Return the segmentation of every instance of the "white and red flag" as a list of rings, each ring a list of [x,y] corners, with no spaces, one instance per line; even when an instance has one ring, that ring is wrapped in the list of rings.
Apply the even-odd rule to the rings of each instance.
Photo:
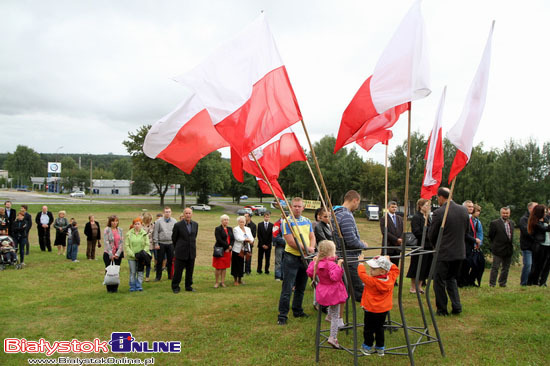
[[[238,155],[244,156],[286,128],[302,119],[301,113],[284,65],[278,51],[268,25],[262,13],[258,18],[233,39],[223,44],[192,70],[174,80],[192,90],[208,112],[215,128]]]
[[[397,120],[400,114],[409,108],[408,102],[425,97],[430,94],[429,77],[429,65],[424,23],[421,11],[421,1],[417,0],[412,6],[402,21],[377,63],[373,73],[362,85],[344,112],[334,150],[335,152],[347,144],[363,136],[352,138],[364,124],[368,124],[376,117],[391,109],[396,108],[391,112],[394,118],[382,118],[378,122],[384,124],[381,128],[386,129],[392,126]]]
[[[447,137],[453,145],[458,149],[454,159],[449,176],[449,182],[451,182],[461,170],[465,167],[469,160],[473,146],[473,140],[481,119],[486,102],[491,56],[491,44],[494,27],[494,21],[493,21],[485,48],[479,65],[467,95],[465,103],[460,117],[454,126],[447,132]]]
[[[446,93],[446,86],[443,91],[437,112],[436,117],[429,139],[424,159],[426,160],[426,164],[424,174],[421,190],[421,198],[430,199],[436,194],[442,180],[442,171],[444,164],[444,158],[442,138],[442,116]]]
[[[218,133],[212,124],[210,116],[195,94],[188,99],[184,101],[173,111],[162,118],[153,125],[146,136],[143,147],[144,153],[151,158],[160,158],[174,165],[186,173],[190,173],[201,158],[218,149],[230,145]]]

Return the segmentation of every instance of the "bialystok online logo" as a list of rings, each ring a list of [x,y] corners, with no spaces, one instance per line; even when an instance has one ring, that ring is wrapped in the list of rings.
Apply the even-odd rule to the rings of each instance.
[[[4,353],[13,353],[45,354],[49,357],[55,353],[107,353],[111,352],[116,353],[181,353],[181,342],[177,341],[170,341],[166,342],[158,341],[150,342],[146,341],[140,342],[136,341],[130,332],[112,332],[110,341],[101,341],[98,337],[91,341],[81,341],[74,339],[70,341],[55,341],[51,343],[42,338],[37,341],[31,341],[24,338],[8,338],[4,339]]]

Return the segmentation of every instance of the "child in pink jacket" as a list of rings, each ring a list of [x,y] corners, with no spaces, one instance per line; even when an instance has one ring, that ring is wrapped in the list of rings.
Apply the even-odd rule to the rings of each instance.
[[[318,276],[318,282],[315,289],[315,296],[318,303],[323,306],[328,306],[328,313],[331,319],[330,336],[327,341],[334,348],[340,348],[337,338],[339,321],[341,322],[339,309],[341,304],[346,302],[348,295],[342,279],[344,272],[342,268],[343,259],[339,259],[337,263],[336,250],[334,242],[328,240],[320,241],[318,249],[319,253],[309,265],[307,271],[308,276],[315,280]]]

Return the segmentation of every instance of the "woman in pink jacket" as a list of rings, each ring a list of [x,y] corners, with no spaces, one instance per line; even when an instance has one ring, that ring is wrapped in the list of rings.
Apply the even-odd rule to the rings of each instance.
[[[318,248],[319,253],[309,265],[307,271],[308,276],[315,280],[318,276],[318,281],[315,290],[316,301],[323,306],[328,306],[328,314],[331,320],[330,336],[327,341],[334,348],[340,348],[337,338],[339,323],[342,323],[339,309],[341,304],[345,303],[348,296],[343,280],[344,271],[342,268],[343,259],[339,259],[336,264],[336,248],[334,242],[328,240],[320,241]]]

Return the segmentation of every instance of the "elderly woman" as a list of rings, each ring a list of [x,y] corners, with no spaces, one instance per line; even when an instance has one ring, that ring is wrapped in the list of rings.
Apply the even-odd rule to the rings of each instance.
[[[238,226],[233,229],[234,238],[235,240],[232,248],[231,269],[231,274],[234,278],[234,285],[237,286],[244,284],[242,280],[244,269],[245,255],[250,252],[250,245],[254,242],[254,238],[249,227],[245,226],[246,220],[244,216],[239,216],[237,219]]]
[[[123,232],[121,228],[119,228],[119,221],[117,215],[113,215],[108,218],[107,226],[104,231],[104,250],[103,259],[106,267],[110,265],[112,261],[116,265],[120,265],[121,261],[124,256],[123,248],[124,242]],[[116,285],[106,285],[107,291],[113,293],[118,291],[118,284]]]
[[[96,244],[99,249],[101,246],[100,242],[101,236],[100,226],[98,222],[95,221],[94,215],[90,215],[89,220],[86,224],[84,229],[84,233],[87,238],[87,246],[86,255],[88,260],[95,260],[95,252]]]
[[[126,240],[124,244],[124,251],[128,260],[130,272],[129,282],[130,292],[139,291],[143,291],[142,285],[144,274],[144,269],[148,262],[150,266],[151,255],[150,257],[149,244],[150,246],[148,235],[142,227],[142,219],[139,217],[134,219],[130,229],[126,235]]]
[[[56,231],[56,235],[54,245],[58,246],[58,255],[65,255],[67,233],[69,227],[69,223],[65,216],[66,216],[66,212],[62,210],[63,211],[59,211],[58,216],[54,222],[54,227]]]
[[[215,283],[214,288],[222,287],[226,287],[225,283],[226,269],[230,267],[231,265],[232,248],[235,240],[232,228],[228,226],[230,217],[224,214],[220,217],[221,225],[215,228],[215,247],[219,247],[223,248],[224,253],[223,257],[214,257],[213,255],[212,265],[215,269]]]
[[[432,247],[428,234],[431,223],[430,213],[431,209],[431,201],[422,198],[417,201],[417,211],[411,221],[411,230],[417,240],[417,245],[421,245],[424,224],[426,223],[427,227],[424,244],[424,248],[430,250]],[[418,282],[419,280],[418,287],[420,293],[425,293],[422,288],[423,282],[428,278],[433,256],[431,253],[422,255],[422,262]],[[416,293],[416,276],[420,255],[413,255],[411,258],[410,265],[406,277],[411,279],[410,293]]]
[[[152,221],[152,216],[149,212],[145,212],[142,216],[143,228],[147,234],[149,241],[149,250],[153,258],[157,258],[155,246],[154,245],[152,235],[153,237],[154,224]],[[145,274],[145,282],[149,282],[149,279],[151,267],[151,261],[145,268],[146,273]]]

